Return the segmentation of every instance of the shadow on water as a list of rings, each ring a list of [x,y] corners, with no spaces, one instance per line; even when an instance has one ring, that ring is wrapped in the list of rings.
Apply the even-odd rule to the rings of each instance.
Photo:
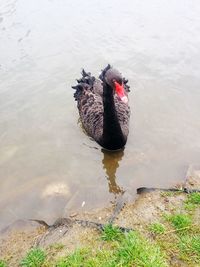
[[[104,149],[102,149],[103,157],[102,163],[103,165],[103,169],[105,170],[108,182],[109,192],[114,194],[115,195],[124,193],[124,189],[117,184],[116,177],[116,172],[119,166],[119,163],[122,159],[124,155],[124,151],[123,150],[115,151],[108,151]]]

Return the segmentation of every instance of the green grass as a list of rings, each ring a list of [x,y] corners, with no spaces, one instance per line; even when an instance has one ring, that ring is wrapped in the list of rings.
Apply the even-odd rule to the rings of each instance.
[[[90,249],[82,248],[84,249],[77,249],[73,254],[68,256],[69,257],[64,257],[61,259],[56,263],[56,267],[78,267],[82,266],[89,267],[116,267],[113,264],[114,255],[112,250],[106,250],[106,249],[93,251]]]
[[[177,214],[169,216],[168,215],[168,219],[176,230],[186,229],[190,227],[192,223],[192,220],[190,216],[186,214]]]
[[[195,210],[196,208],[196,207],[200,206],[200,193],[196,192],[189,194],[186,201],[185,200],[185,204],[184,206],[186,210],[191,211]]]
[[[200,193],[196,192],[198,193],[193,193],[189,194],[186,201],[185,202],[185,208],[188,210],[194,210],[199,204],[200,206]]]
[[[200,235],[197,235],[193,236],[183,236],[180,241],[181,241],[180,243],[180,247],[182,251],[188,251],[186,252],[197,253],[200,257]]]
[[[136,266],[140,267],[144,266],[149,267],[161,267],[168,266],[165,259],[164,255],[160,250],[159,246],[153,243],[151,243],[139,234],[140,233],[135,232],[131,232],[127,234],[126,234],[124,239],[123,239],[117,252],[116,253],[116,261],[115,259],[116,265],[113,266]]]
[[[55,243],[47,247],[45,252],[39,248],[31,249],[21,262],[19,266],[26,267],[130,267],[134,266],[141,267],[158,267],[181,266],[200,266],[200,223],[198,219],[199,206],[200,202],[200,193],[192,193],[186,197],[186,199],[180,207],[180,209],[174,208],[175,212],[171,210],[169,202],[168,209],[169,214],[160,214],[160,218],[156,218],[157,221],[147,226],[142,224],[141,231],[132,231],[128,233],[124,233],[117,227],[107,223],[102,232],[97,236],[91,236],[91,241],[87,247],[79,248],[72,253],[68,255],[66,250],[68,246],[67,244]],[[0,260],[0,267],[7,267],[6,263]],[[61,258],[56,258],[60,255],[65,255]]]
[[[101,239],[105,241],[111,241],[120,240],[122,236],[123,233],[122,232],[119,228],[112,225],[112,224],[109,224],[105,225],[105,226],[101,235]]]
[[[36,249],[31,249],[27,254],[22,260],[20,264],[23,267],[42,267],[44,262],[45,262],[46,256],[44,251],[39,248],[34,248]]]
[[[160,223],[152,223],[149,227],[150,232],[156,234],[163,234],[165,231],[166,230],[164,225]]]
[[[0,260],[0,267],[7,267],[7,264],[4,262],[6,261]]]
[[[75,252],[67,257],[64,257],[59,260],[56,265],[56,267],[80,267],[84,261],[87,257],[88,253],[88,250],[86,249],[77,249]]]
[[[187,235],[185,236],[184,236],[180,239],[179,246],[181,254],[182,259],[186,261],[191,262],[192,261],[200,264],[200,235],[195,235],[193,236]]]
[[[195,204],[191,203],[189,203],[185,202],[184,205],[185,210],[187,210],[189,212],[193,212],[195,210],[196,206]]]
[[[155,234],[154,238],[149,239],[145,237],[145,233],[142,234],[137,231],[132,231],[128,233],[123,233],[119,228],[109,224],[105,226],[105,228],[96,241],[98,245],[76,249],[72,254],[56,259],[56,255],[55,251],[63,250],[65,246],[61,244],[54,244],[48,247],[47,254],[39,248],[30,250],[21,262],[20,266],[27,267],[112,267],[130,267],[134,266],[141,267],[166,267],[173,266],[168,260],[171,258],[176,258],[179,262],[179,264],[188,264],[188,266],[200,266],[200,232],[196,231],[195,227],[191,227],[192,223],[192,217],[185,214],[175,214],[166,216],[167,220],[163,224],[156,222],[151,224],[147,227],[148,231]],[[0,265],[0,267],[6,267],[6,265]],[[47,256],[49,252],[50,258],[46,257]],[[189,231],[184,230],[189,227]]]
[[[118,241],[118,245],[113,249],[106,250],[106,249],[101,250],[101,249],[95,251],[95,252],[90,249],[85,250],[81,249],[76,250],[73,254],[60,260],[55,267],[77,267],[81,266],[94,267],[120,267],[125,266],[150,267],[166,267],[167,265],[164,255],[156,244],[152,244],[144,238],[137,232],[130,232],[122,235],[120,241]]]
[[[189,194],[188,197],[187,202],[190,203],[200,205],[200,193],[196,192]]]
[[[193,215],[186,212],[184,213],[165,215],[166,220],[162,223],[156,222],[149,225],[146,229],[147,235],[143,232],[143,235],[135,230],[128,233],[122,233],[119,228],[111,225],[110,224],[106,225],[98,240],[103,240],[97,248],[91,247],[77,250],[72,254],[61,259],[57,262],[56,267],[76,267],[80,266],[87,267],[130,267],[134,266],[141,267],[161,267],[174,266],[168,259],[175,258],[180,266],[182,264],[188,266],[200,266],[200,231],[200,227],[198,223],[195,225],[193,221]],[[187,196],[191,204],[198,205],[196,196],[191,197]],[[147,239],[145,236],[149,236],[149,232],[155,234],[151,240]]]
[[[113,250],[109,250],[103,249],[104,250],[99,250],[94,254],[90,256],[87,260],[85,265],[83,266],[94,267],[113,267],[116,265],[113,265],[114,255]]]
[[[188,205],[195,205],[193,212],[191,214],[188,210],[184,212],[186,213],[181,213],[169,215],[164,216],[167,222],[169,222],[168,229],[165,233],[157,238],[158,244],[160,245],[161,249],[165,251],[169,258],[175,258],[179,260],[183,265],[187,264],[187,266],[200,266],[200,226],[198,222],[194,222],[195,218],[195,207],[197,209],[198,197],[196,193],[192,196],[188,196],[186,201]],[[175,229],[171,229],[172,226]]]

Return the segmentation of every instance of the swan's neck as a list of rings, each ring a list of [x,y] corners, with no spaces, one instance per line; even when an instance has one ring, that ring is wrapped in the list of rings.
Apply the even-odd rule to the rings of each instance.
[[[122,148],[125,144],[125,139],[122,132],[115,106],[113,89],[106,84],[104,84],[103,87],[103,104],[104,108],[103,119],[103,131],[102,146],[107,149],[114,150]]]

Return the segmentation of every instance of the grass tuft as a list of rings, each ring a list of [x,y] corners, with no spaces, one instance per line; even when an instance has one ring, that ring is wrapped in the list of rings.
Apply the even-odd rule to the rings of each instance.
[[[160,223],[152,223],[149,227],[150,232],[156,234],[163,234],[165,231],[166,230],[164,225]]]
[[[200,262],[200,235],[196,235],[192,236],[186,235],[181,238],[179,244],[179,248],[182,254],[182,257],[186,260],[190,261],[191,259],[197,261],[195,262]]]
[[[121,230],[117,227],[112,225],[113,224],[108,224],[104,227],[101,237],[101,239],[105,241],[119,241],[121,238],[123,234]]]
[[[184,205],[185,210],[188,210],[186,211],[191,212],[195,210],[196,206],[195,204],[191,203],[186,201]]]
[[[88,249],[84,248],[85,249],[78,249],[72,254],[67,257],[64,257],[59,260],[56,265],[56,267],[78,267],[82,266],[83,263],[88,256]]]
[[[186,210],[191,211],[195,210],[196,209],[199,204],[200,206],[200,193],[196,192],[195,192],[193,193],[192,193],[187,196],[187,201],[186,199],[185,204],[184,206]]]
[[[22,260],[20,264],[23,267],[41,267],[43,264],[46,258],[46,256],[44,252],[44,251],[39,248],[34,248],[33,250],[32,248]]]
[[[180,247],[182,250],[194,252],[199,254],[200,257],[200,236],[183,236],[181,239]]]
[[[0,267],[7,267],[7,264],[4,262],[6,261],[0,260]]]
[[[168,219],[172,224],[176,230],[180,230],[185,228],[189,228],[191,226],[192,222],[191,217],[189,215],[183,214],[176,214],[174,215],[168,216]]]
[[[96,252],[95,254],[88,258],[84,265],[81,266],[96,267],[115,267],[115,259],[114,254],[112,250],[103,249]]]
[[[196,205],[200,204],[200,193],[196,192],[189,194],[188,197],[188,202],[192,203],[193,204],[198,204]]]
[[[135,232],[131,232],[127,234],[126,234],[125,238],[121,243],[116,255],[116,265],[114,266],[136,266],[140,267],[144,266],[153,267],[163,267],[167,266],[164,256],[161,252],[159,247],[155,244],[151,243],[143,238],[139,233]]]
[[[139,233],[135,232],[130,232],[125,234],[121,234],[121,238],[120,241],[114,241],[118,243],[118,245],[112,249],[108,250],[107,249],[97,250],[93,251],[92,249],[85,250],[81,249],[77,250],[71,255],[60,260],[56,265],[56,267],[78,267],[82,266],[95,267],[120,267],[124,266],[151,267],[164,267],[168,266],[164,257],[164,254],[162,254],[159,247],[155,243],[151,243],[143,238]]]

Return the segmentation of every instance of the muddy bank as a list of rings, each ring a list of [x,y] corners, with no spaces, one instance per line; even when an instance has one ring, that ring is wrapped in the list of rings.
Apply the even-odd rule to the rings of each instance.
[[[116,206],[112,206],[108,208],[101,209],[90,212],[84,212],[77,214],[73,214],[71,218],[59,220],[50,227],[44,223],[32,221],[26,221],[20,220],[9,226],[1,232],[0,243],[0,259],[4,259],[11,266],[18,266],[20,260],[30,248],[37,246],[44,248],[49,254],[49,259],[55,259],[72,252],[77,248],[90,246],[97,247],[101,246],[98,236],[101,228],[95,227],[99,224],[107,224],[115,213],[114,223],[115,225],[136,230],[145,233],[148,224],[162,221],[162,214],[170,214],[175,211],[182,212],[184,203],[187,197],[187,194],[183,192],[171,192],[156,190],[155,191],[143,193],[137,197],[136,201],[132,203],[125,203],[121,202],[118,207],[118,213],[116,213]],[[179,188],[186,187],[189,189],[196,188],[200,188],[200,169],[189,168],[186,181],[181,185],[179,185]],[[198,223],[200,220],[200,209],[198,208],[195,215],[195,219]],[[62,249],[57,250],[55,244],[62,244]],[[89,223],[87,222],[94,222],[94,224]],[[81,221],[86,223],[80,223]],[[177,266],[172,264],[171,266]]]

